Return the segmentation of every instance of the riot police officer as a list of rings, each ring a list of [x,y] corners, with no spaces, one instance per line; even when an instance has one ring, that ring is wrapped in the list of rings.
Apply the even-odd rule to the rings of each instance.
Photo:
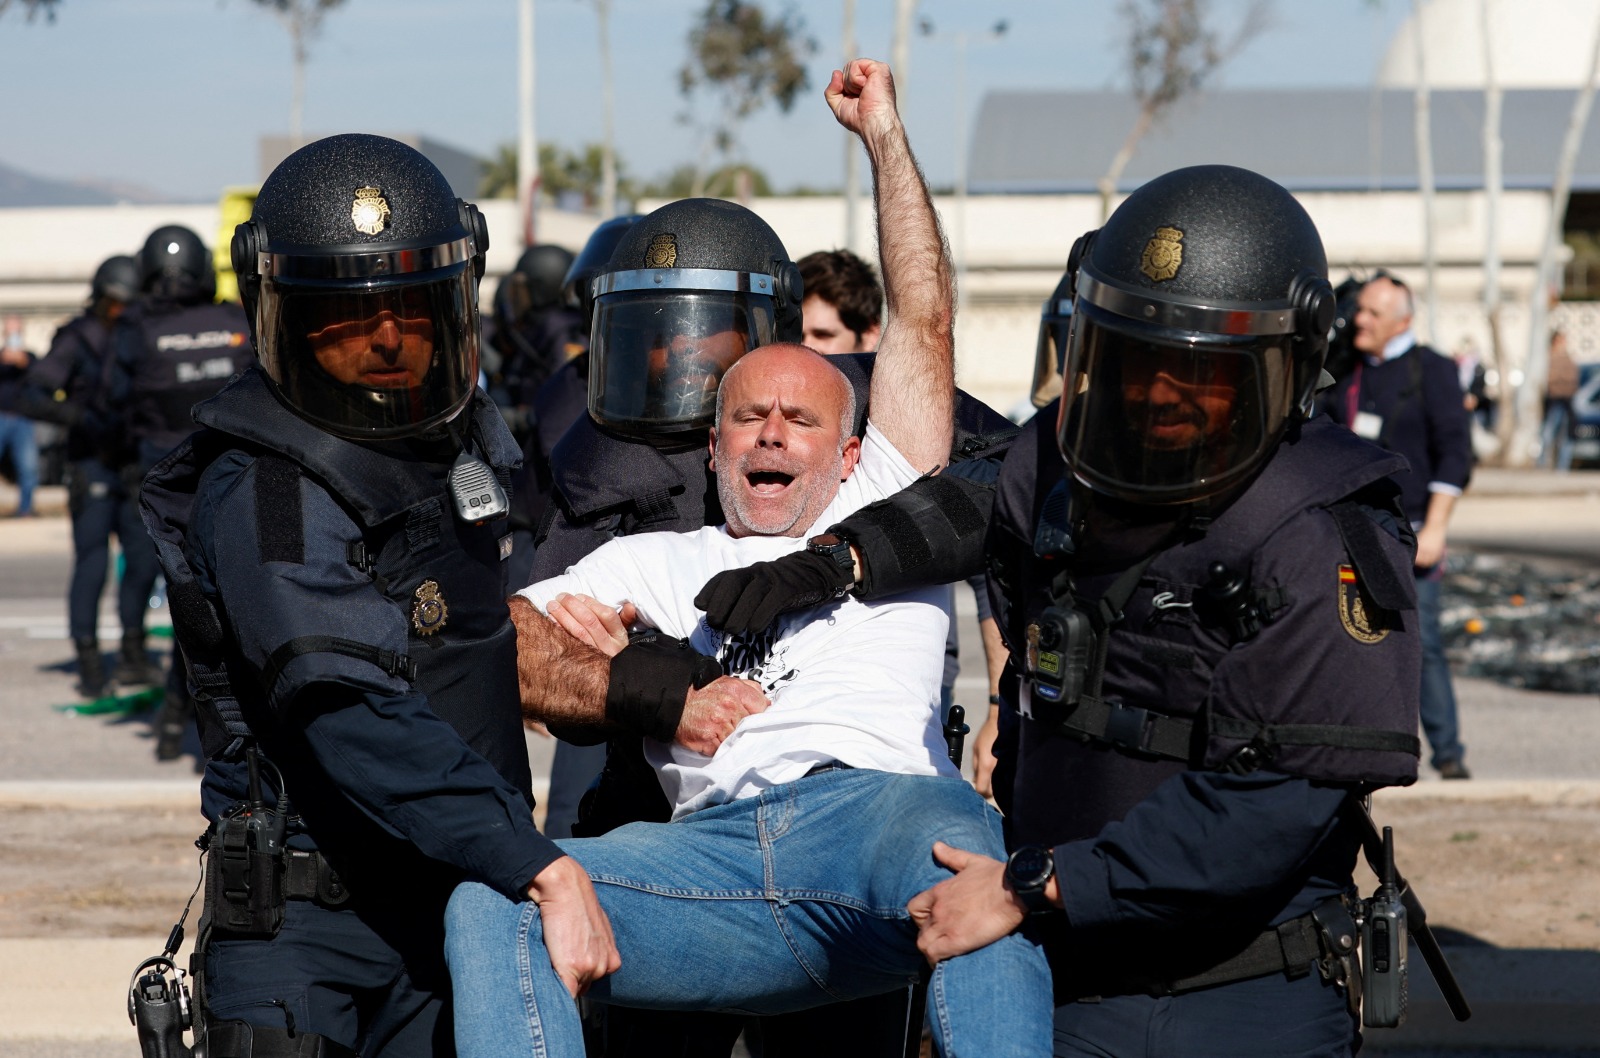
[[[109,568],[110,537],[116,534],[126,567],[118,587],[118,613],[123,629],[142,627],[150,585],[156,577],[155,553],[122,473],[133,457],[106,404],[109,375],[108,345],[112,327],[124,308],[138,296],[141,275],[134,257],[119,254],[100,263],[92,279],[90,299],[85,311],[57,329],[48,355],[33,366],[26,377],[20,411],[35,419],[65,426],[69,508],[73,531],[74,563],[68,591],[68,621],[78,660],[78,692],[89,699],[105,693],[107,680],[97,633],[99,602]]]
[[[512,270],[500,281],[494,296],[493,326],[485,330],[498,363],[486,371],[495,384],[490,391],[507,411],[514,437],[523,445],[534,425],[530,412],[536,392],[555,370],[585,347],[587,321],[562,301],[563,282],[575,256],[568,250],[552,243],[527,247]]]
[[[1062,394],[1008,451],[994,492],[942,474],[849,518],[831,531],[854,548],[862,574],[823,583],[876,597],[971,568],[987,548],[995,612],[1011,655],[1002,695],[1021,715],[1001,730],[995,784],[1015,848],[1006,864],[937,845],[933,853],[957,874],[912,902],[930,961],[975,948],[1024,923],[1044,936],[1057,985],[1057,1054],[1351,1054],[1358,1041],[1353,985],[1352,867],[1364,832],[1356,799],[1376,787],[1414,782],[1418,752],[1415,682],[1421,654],[1409,570],[1413,538],[1396,505],[1398,460],[1310,415],[1334,308],[1320,236],[1304,211],[1282,187],[1243,169],[1204,165],[1150,181],[1073,249],[1063,291],[1073,299]],[[711,624],[735,631],[791,605],[808,569],[804,555],[714,579],[703,592]]]
[[[216,286],[210,251],[193,231],[177,224],[153,230],[138,254],[142,296],[118,320],[111,337],[111,373],[108,402],[119,414],[134,457],[126,470],[130,485],[193,430],[192,406],[217,391],[251,362],[251,350],[243,313],[237,304],[215,302]],[[160,668],[148,662],[143,620],[124,626],[116,678],[119,683],[150,683],[160,679]],[[155,583],[151,568],[148,581],[132,585],[148,597]]]
[[[1414,782],[1417,764],[1415,680],[1420,654],[1409,569],[1412,538],[1395,505],[1398,460],[1309,416],[1335,305],[1319,235],[1306,213],[1282,187],[1243,169],[1209,165],[1172,172],[1143,186],[1076,249],[1069,271],[1075,299],[1061,402],[1005,460],[989,540],[992,590],[1013,661],[1008,696],[1022,713],[1009,747],[1012,854],[1008,865],[935,846],[957,876],[913,901],[927,955],[939,959],[1027,921],[1046,938],[1057,987],[1057,1053],[1350,1054],[1359,1043],[1350,982],[1352,870],[1361,836],[1354,801],[1374,787]]]
[[[616,965],[608,928],[584,873],[533,828],[531,783],[518,706],[515,633],[508,620],[504,567],[509,551],[504,490],[518,453],[495,406],[478,391],[478,290],[488,238],[483,217],[415,150],[383,137],[343,134],[295,151],[268,178],[232,249],[260,362],[194,412],[202,429],[154,468],[142,504],[169,580],[176,628],[198,699],[208,766],[201,793],[210,828],[205,918],[194,964],[201,974],[207,1054],[217,1058],[269,1054],[437,1055],[452,1051],[441,930],[444,903],[456,881],[470,876],[514,897],[536,899],[561,951],[553,961],[573,991]]]
[[[510,571],[512,584],[531,584],[535,534],[544,519],[553,486],[550,453],[567,429],[587,412],[589,321],[593,311],[592,280],[603,271],[621,237],[643,215],[631,214],[612,218],[598,225],[562,278],[560,297],[565,311],[581,322],[579,329],[570,336],[580,350],[565,359],[538,388],[532,401],[530,431],[523,448],[524,462],[514,479],[512,519],[517,546]],[[553,750],[544,831],[551,838],[571,837],[581,798],[604,767],[606,745],[582,746],[560,739]]]

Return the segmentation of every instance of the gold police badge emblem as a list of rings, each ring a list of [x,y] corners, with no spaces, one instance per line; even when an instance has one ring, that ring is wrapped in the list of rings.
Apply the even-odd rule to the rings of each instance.
[[[1361,643],[1374,644],[1384,640],[1391,630],[1386,612],[1374,606],[1361,590],[1354,568],[1342,563],[1338,568],[1338,609],[1341,623],[1349,635]]]
[[[1141,257],[1141,271],[1153,281],[1158,282],[1172,279],[1177,275],[1183,259],[1182,230],[1162,226],[1148,242]]]
[[[351,212],[351,219],[357,230],[368,235],[377,235],[384,230],[391,211],[379,187],[365,186],[356,190]]]
[[[448,609],[437,582],[430,579],[423,582],[415,591],[416,602],[412,614],[413,626],[420,635],[432,635],[441,629],[447,623]]]
[[[653,237],[648,245],[645,256],[645,266],[652,268],[670,268],[675,266],[677,253],[675,235],[664,232]]]

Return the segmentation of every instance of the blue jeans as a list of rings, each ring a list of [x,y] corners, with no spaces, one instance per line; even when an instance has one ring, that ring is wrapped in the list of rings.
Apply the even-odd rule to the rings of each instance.
[[[614,930],[623,967],[590,988],[592,1000],[626,1006],[771,1014],[904,989],[917,980],[925,967],[905,905],[916,894],[951,875],[930,854],[934,840],[1001,858],[1001,819],[963,780],[845,769],[823,772],[669,823],[632,823],[600,838],[564,840],[559,844],[586,868]],[[457,1046],[462,1058],[504,1055],[581,1058],[583,1049],[577,1008],[550,966],[536,905],[512,901],[482,885],[470,882],[457,889],[446,912],[446,953],[455,987]],[[1049,1055],[1052,1009],[1049,969],[1041,950],[1017,933],[979,950],[938,964],[928,986],[928,1012],[936,1043],[945,1056]]]
[[[1418,618],[1422,647],[1420,702],[1421,723],[1431,750],[1431,763],[1435,768],[1464,758],[1464,748],[1459,738],[1457,708],[1448,661],[1444,652],[1440,622],[1441,580],[1436,569],[1430,572],[1417,571]]]
[[[31,420],[7,413],[0,413],[0,458],[9,450],[16,475],[16,483],[19,491],[18,516],[32,513],[34,493],[39,483],[39,455],[34,433],[34,425]]]

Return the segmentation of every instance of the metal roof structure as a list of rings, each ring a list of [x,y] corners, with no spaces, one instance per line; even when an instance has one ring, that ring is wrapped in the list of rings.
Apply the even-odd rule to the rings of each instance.
[[[1158,174],[1187,165],[1225,163],[1256,170],[1296,192],[1331,191],[1415,190],[1418,185],[1414,131],[1415,95],[1410,90],[1316,89],[1270,90],[1210,90],[1177,104],[1142,139],[1117,188],[1126,193]],[[971,193],[1092,193],[1137,118],[1137,105],[1127,92],[995,91],[983,98],[970,149],[968,187]],[[1550,189],[1575,96],[1573,90],[1505,90],[1502,103],[1503,183],[1507,189]],[[1480,90],[1441,90],[1430,93],[1430,116],[1436,188],[1467,191],[1483,187],[1482,127],[1485,95]],[[1591,112],[1574,175],[1573,191],[1600,191],[1600,107]]]

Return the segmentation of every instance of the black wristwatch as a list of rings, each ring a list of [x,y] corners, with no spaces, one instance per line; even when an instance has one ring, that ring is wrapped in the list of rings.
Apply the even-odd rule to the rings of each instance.
[[[855,583],[855,562],[850,543],[836,533],[827,532],[810,538],[806,546],[807,551],[822,556],[835,564],[841,570],[846,586],[839,591],[841,598]]]
[[[1038,914],[1059,909],[1048,899],[1045,892],[1046,886],[1055,873],[1055,867],[1052,849],[1038,846],[1021,846],[1008,856],[1005,872],[1006,883],[1018,896],[1030,914]]]

